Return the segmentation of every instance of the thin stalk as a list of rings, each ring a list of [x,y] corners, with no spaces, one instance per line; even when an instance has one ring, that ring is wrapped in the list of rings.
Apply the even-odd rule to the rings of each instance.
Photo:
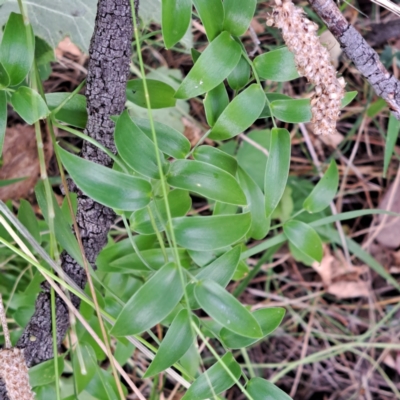
[[[61,400],[61,395],[59,377],[60,375],[58,365],[58,357],[57,338],[57,334],[56,329],[53,328],[52,331],[53,344],[54,366],[55,380],[56,392],[57,400]],[[53,287],[50,288],[51,304],[51,311],[52,327],[56,327],[56,310],[55,293]]]

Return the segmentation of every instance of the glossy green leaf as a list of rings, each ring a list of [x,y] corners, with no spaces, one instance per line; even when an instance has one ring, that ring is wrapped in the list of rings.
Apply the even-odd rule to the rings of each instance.
[[[118,317],[110,333],[115,336],[122,336],[139,334],[154,326],[168,315],[173,310],[180,300],[183,294],[183,288],[181,283],[177,266],[171,262],[166,264],[151,277],[132,297],[125,305]]]
[[[56,377],[55,375],[54,360],[52,359],[43,362],[30,368],[29,369],[29,381],[31,386],[34,387],[46,385],[50,383],[55,381]],[[63,370],[64,366],[64,357],[58,357],[57,360],[59,373],[61,374]]]
[[[241,54],[241,46],[232,38],[228,32],[223,32],[216,38],[215,38],[203,52],[178,89],[175,95],[176,98],[185,99],[195,97],[211,90],[221,83],[233,70],[239,61]]]
[[[271,132],[271,140],[268,159],[265,172],[264,190],[265,196],[265,212],[267,218],[271,217],[274,210],[277,206],[284,192],[289,173],[291,148],[290,135],[286,129],[277,128],[273,128]]]
[[[274,331],[280,324],[285,314],[285,309],[280,307],[272,307],[270,308],[265,308],[254,311],[252,314],[260,325],[262,332],[264,337],[268,335]],[[253,344],[259,340],[241,336],[237,334],[226,328],[222,328],[220,332],[220,336],[221,340],[224,345],[229,348],[236,349],[244,348]]]
[[[7,71],[4,67],[2,63],[0,61],[0,89],[6,88],[8,87],[10,83],[10,79]]]
[[[75,236],[71,230],[71,226],[65,218],[61,209],[59,206],[53,193],[52,194],[52,200],[54,215],[54,227],[56,239],[59,243],[68,253],[72,257],[81,265],[83,265],[83,261],[79,246]],[[43,181],[39,180],[35,187],[35,195],[43,216],[48,225],[49,223],[49,207]]]
[[[239,90],[243,88],[248,82],[250,77],[250,72],[251,70],[249,62],[242,56],[234,70],[230,74],[227,79],[229,86],[234,90]]]
[[[321,262],[323,254],[322,242],[319,236],[315,230],[309,225],[297,220],[293,220],[286,222],[283,226],[284,233],[288,240],[299,250],[317,262]]]
[[[271,108],[274,116],[278,119],[284,122],[297,123],[306,122],[310,122],[312,116],[311,112],[310,99],[294,99],[292,100],[276,100],[271,103]]]
[[[161,151],[166,154],[174,158],[181,159],[186,157],[190,150],[191,145],[188,139],[181,133],[167,125],[154,121],[154,126],[156,134],[158,146]],[[153,141],[153,137],[150,122],[148,119],[135,118],[134,121],[137,126]]]
[[[303,263],[303,264],[308,266],[312,266],[314,262],[315,262],[313,258],[310,257],[304,253],[296,247],[290,242],[289,243],[289,249],[290,253],[296,261]]]
[[[182,400],[202,400],[211,398],[215,398],[216,395],[230,388],[241,376],[241,369],[231,353],[226,353],[221,359],[221,361],[215,364],[204,373],[198,377],[190,387],[182,398]],[[230,374],[226,371],[226,367],[230,372]],[[231,375],[235,378],[234,380]]]
[[[191,0],[162,0],[162,32],[166,48],[168,49],[175,45],[178,41],[182,39],[189,27],[191,19],[192,4]]]
[[[201,280],[208,279],[218,283],[221,287],[225,288],[232,278],[239,262],[241,252],[239,246],[236,246],[219,257],[214,261],[205,267],[201,268],[198,274],[196,274],[196,280]],[[192,282],[187,285],[186,289],[191,308],[194,309],[199,308],[194,296],[194,289],[196,285],[196,282]]]
[[[243,169],[239,168],[238,173],[239,182],[246,195],[248,206],[248,210],[250,211],[252,219],[251,227],[247,235],[249,237],[259,240],[264,238],[268,232],[270,227],[270,219],[267,218],[265,214],[264,196],[258,185],[254,181]]]
[[[88,385],[93,378],[97,371],[98,366],[95,353],[92,347],[86,343],[78,343],[79,349],[75,348],[72,359],[72,363],[74,372],[74,378],[78,395],[82,392]],[[82,352],[81,353],[81,358],[79,361],[78,351]],[[83,372],[81,368],[81,364],[82,362],[85,369]]]
[[[264,190],[265,170],[268,157],[271,138],[271,134],[270,130],[254,130],[245,135],[247,138],[256,143],[256,146],[247,141],[243,140],[237,152],[237,160],[240,167],[244,169],[247,174],[256,182],[260,189]]]
[[[176,189],[168,192],[168,202],[170,207],[171,217],[180,217],[185,215],[190,210],[192,202],[188,192],[183,190]],[[152,224],[150,215],[147,207],[133,213],[130,218],[130,226],[132,230],[145,235],[151,234],[155,232]],[[149,205],[159,233],[163,231],[167,222],[167,213],[164,199],[155,199]]]
[[[172,365],[180,359],[185,354],[192,344],[196,335],[191,325],[191,320],[194,316],[190,317],[189,313],[186,309],[182,309],[174,319],[154,358],[144,376],[146,378],[158,374]]]
[[[133,211],[144,207],[150,202],[151,189],[151,185],[145,180],[122,173],[86,160],[71,154],[59,147],[58,150],[62,162],[66,169],[77,186],[87,195],[103,205],[120,210]]]
[[[323,176],[308,197],[304,200],[303,207],[305,209],[310,213],[316,213],[323,210],[328,207],[331,202],[334,198],[336,193],[339,181],[339,177],[338,170],[336,164],[334,160],[332,160],[327,170]]]
[[[224,16],[224,12],[222,2],[221,0],[193,0],[193,3],[197,11],[205,29],[207,37],[210,42],[222,32],[222,27]]]
[[[251,218],[250,213],[242,214],[215,216],[195,217],[182,217],[173,219],[173,225],[175,232],[176,239],[179,245],[185,248],[194,250],[205,251],[219,249],[233,244],[245,236],[251,225]]]
[[[185,373],[194,380],[194,378],[199,370],[201,359],[200,355],[199,354],[197,345],[194,341],[191,346],[190,346],[188,350],[179,361],[180,365],[184,368]]]
[[[270,103],[273,101],[278,100],[288,100],[292,99],[288,96],[283,94],[277,93],[271,93],[269,92],[265,94]],[[264,108],[259,117],[260,118],[258,119],[271,117],[270,105],[266,101]]]
[[[209,126],[214,126],[219,117],[224,110],[229,104],[229,98],[226,89],[225,84],[222,82],[217,86],[206,94],[204,101],[204,107],[206,115],[207,123],[208,121]]]
[[[60,121],[64,122],[70,125],[83,129],[86,127],[87,119],[86,101],[86,97],[79,94],[75,94],[72,98],[67,101],[59,111],[55,114],[55,118]],[[50,111],[52,111],[65,101],[71,94],[69,93],[59,92],[61,93],[50,93],[45,95],[47,104]]]
[[[134,251],[134,249],[129,238],[117,242],[109,244],[101,250],[97,258],[95,263],[99,270],[107,268],[110,263],[125,256],[132,254]],[[153,249],[155,245],[157,240],[156,235],[135,235],[133,239],[138,249],[141,251],[149,249]]]
[[[191,48],[191,54],[193,62],[194,63],[196,63],[201,54],[202,53],[194,48]]]
[[[34,45],[29,45],[28,30],[31,30],[31,25],[25,25],[21,14],[11,13],[10,15],[4,30],[2,41],[0,47],[0,61],[7,72],[10,80],[10,85],[13,86],[20,84],[27,75],[31,68],[34,57]],[[32,31],[29,34],[33,36]]]
[[[212,215],[227,215],[236,214],[238,210],[238,206],[237,205],[227,204],[228,203],[215,202]]]
[[[284,122],[295,123],[301,123],[310,122],[312,117],[310,99],[291,99],[289,100],[278,100],[272,101],[271,106],[272,111],[274,116],[278,119]],[[342,108],[353,100],[352,99],[356,96],[357,92],[347,92],[342,100]]]
[[[117,120],[114,134],[114,138],[118,153],[127,164],[133,169],[144,176],[156,179],[159,179],[159,171],[157,161],[155,145],[148,137],[133,121],[130,117],[127,111],[124,111]],[[164,158],[160,153],[160,159],[163,160]]]
[[[6,92],[4,91],[0,91],[0,157],[1,159],[3,148],[7,124],[7,99]]]
[[[175,90],[171,86],[161,81],[149,79],[146,79],[147,87],[149,95],[150,103],[152,109],[157,109],[171,107],[175,107],[176,99],[174,98]],[[127,100],[143,108],[147,108],[146,98],[143,81],[142,79],[136,79],[127,81],[126,92]]]
[[[394,150],[400,130],[400,121],[398,120],[391,114],[389,118],[389,123],[388,125],[386,141],[384,157],[384,167],[383,176],[386,176],[387,172]]]
[[[224,170],[234,176],[235,176],[237,169],[237,162],[235,158],[224,152],[216,148],[211,146],[204,145],[196,148],[193,153],[193,157],[195,160],[204,162],[215,166],[219,168]]]
[[[254,60],[254,66],[260,78],[277,82],[283,82],[295,79],[299,77],[296,66],[293,52],[292,54],[286,46],[281,48],[267,52],[258,56]]]
[[[26,122],[31,125],[41,119],[45,117],[49,114],[49,110],[45,102],[41,96],[35,91],[28,87],[22,86],[12,94],[10,101],[14,109],[20,116]]]
[[[246,389],[251,396],[253,400],[292,400],[290,396],[273,384],[264,379],[257,377],[250,379],[247,385]]]
[[[216,282],[207,279],[198,283],[195,287],[194,291],[196,300],[204,311],[220,324],[226,328],[242,336],[253,338],[261,338],[263,334],[261,330],[260,326],[254,316],[232,295]]]
[[[149,271],[148,265],[151,269],[156,270],[160,269],[165,263],[165,259],[163,250],[159,248],[149,249],[140,251],[140,257],[132,251],[129,254],[119,257],[108,264],[104,264],[98,269],[104,272],[127,273],[138,271]],[[180,258],[182,267],[188,267],[191,260],[186,250],[179,247],[177,251]],[[173,261],[175,253],[172,248],[167,248],[165,251],[169,261]]]
[[[38,243],[42,242],[41,241],[40,230],[38,221],[32,207],[28,201],[21,199],[20,202],[20,206],[18,210],[18,220],[26,227],[29,232]]]
[[[264,107],[265,101],[265,95],[262,89],[256,83],[247,88],[232,100],[232,101],[224,110],[211,130],[209,137],[215,140],[224,140],[232,138],[250,127],[260,115]]]
[[[244,34],[248,28],[250,24],[252,18],[253,18],[257,2],[257,0],[247,0],[244,2],[241,0],[224,0],[223,4],[225,17],[224,19],[223,28],[228,31],[234,36],[240,36]]]
[[[190,160],[176,160],[171,166],[170,170],[167,176],[167,182],[174,187],[191,191],[211,199],[231,204],[245,205],[247,201],[245,196],[237,181],[233,176],[221,169],[212,165],[200,161]]]

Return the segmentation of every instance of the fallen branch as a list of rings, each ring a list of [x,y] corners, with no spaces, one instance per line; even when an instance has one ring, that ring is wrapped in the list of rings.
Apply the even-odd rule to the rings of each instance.
[[[352,61],[360,72],[368,81],[374,89],[377,94],[385,100],[396,119],[400,120],[400,82],[388,72],[381,62],[378,55],[368,44],[358,31],[351,25],[346,20],[336,5],[333,0],[308,0],[314,10],[325,23],[328,28],[338,41],[347,57]]]

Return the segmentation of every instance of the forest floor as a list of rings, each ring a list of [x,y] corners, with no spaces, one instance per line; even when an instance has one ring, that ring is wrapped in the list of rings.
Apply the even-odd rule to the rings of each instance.
[[[378,399],[400,399],[400,292],[393,288],[369,263],[361,261],[353,252],[333,244],[327,240],[321,265],[306,266],[294,260],[287,246],[280,247],[271,258],[264,261],[260,271],[241,294],[241,300],[255,309],[266,306],[282,306],[288,311],[280,327],[264,341],[237,355],[250,373],[270,379],[295,399],[301,400]],[[282,212],[289,212],[296,200],[296,194],[307,182],[319,179],[317,167],[334,157],[340,170],[340,188],[335,200],[337,213],[363,209],[387,209],[400,213],[400,147],[396,146],[385,177],[383,173],[385,144],[389,113],[385,103],[376,96],[357,70],[341,53],[339,46],[326,31],[323,36],[339,72],[347,82],[346,91],[357,91],[358,95],[343,111],[338,126],[339,134],[327,137],[315,137],[306,126],[285,124],[291,133],[293,142],[290,179],[291,193],[287,193],[287,203]],[[340,229],[383,266],[397,281],[400,276],[400,218],[367,215],[343,222]],[[343,11],[347,18],[374,45],[386,67],[398,78],[400,65],[400,34],[379,44],[380,24],[373,29],[373,25],[399,19],[394,14],[364,0],[357,5],[360,11],[347,5]],[[145,29],[146,38],[142,44],[144,58],[150,73],[179,77],[187,73],[192,64],[192,57],[183,49],[165,50],[159,27],[154,24]],[[65,40],[57,50],[57,62],[53,63],[51,76],[45,83],[45,93],[65,91],[71,92],[86,76],[87,57]],[[20,127],[21,122],[10,114],[8,130],[19,130],[26,140],[20,141],[16,135],[8,145],[9,171],[0,170],[0,180],[12,176],[12,168],[26,168],[26,175],[34,174],[36,156],[34,131],[29,127]],[[270,8],[264,3],[259,3],[257,16],[252,23],[253,34],[244,39],[248,51],[256,55],[280,46],[282,42],[278,33],[266,28],[265,21]],[[207,129],[203,106],[197,100],[191,100],[187,111],[182,114],[163,115],[182,128],[193,144]],[[303,78],[284,83],[267,82],[269,92],[275,91],[299,98],[310,92],[311,87]],[[33,181],[19,186],[13,185],[13,194],[0,189],[0,198],[23,198],[33,201]],[[203,28],[195,22],[192,27],[193,41],[199,51],[206,42]],[[48,163],[56,187],[58,173],[50,148],[47,153]],[[237,140],[251,146],[261,146],[255,134],[251,141],[241,134]],[[259,130],[271,128],[270,120],[259,120],[253,128]],[[233,388],[225,398],[237,400],[245,398]],[[68,134],[59,131],[59,140],[68,140]],[[200,201],[194,205],[206,212],[205,204]],[[259,260],[251,257],[247,263],[253,267]],[[24,153],[24,161],[16,160],[16,155]],[[232,292],[237,288],[237,282],[229,287]],[[257,45],[254,36],[261,42]]]

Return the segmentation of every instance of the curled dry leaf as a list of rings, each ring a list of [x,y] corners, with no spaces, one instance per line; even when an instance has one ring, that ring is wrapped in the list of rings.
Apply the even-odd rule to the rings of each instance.
[[[26,179],[8,186],[0,187],[0,199],[2,200],[26,198],[32,192],[40,174],[36,141],[35,136],[34,127],[27,125],[17,125],[7,128],[5,138],[3,153],[3,165],[0,170],[0,180],[6,180],[25,177]],[[47,165],[53,153],[52,146],[46,138],[43,138],[45,155]]]
[[[361,279],[361,275],[366,271],[366,267],[362,266],[356,266],[348,265],[343,255],[340,251],[336,251],[334,255],[330,253],[329,249],[326,246],[324,256],[320,264],[316,263],[312,265],[313,269],[319,274],[326,289],[326,292],[340,299],[360,297],[369,297],[369,290],[367,282],[366,282]]]

